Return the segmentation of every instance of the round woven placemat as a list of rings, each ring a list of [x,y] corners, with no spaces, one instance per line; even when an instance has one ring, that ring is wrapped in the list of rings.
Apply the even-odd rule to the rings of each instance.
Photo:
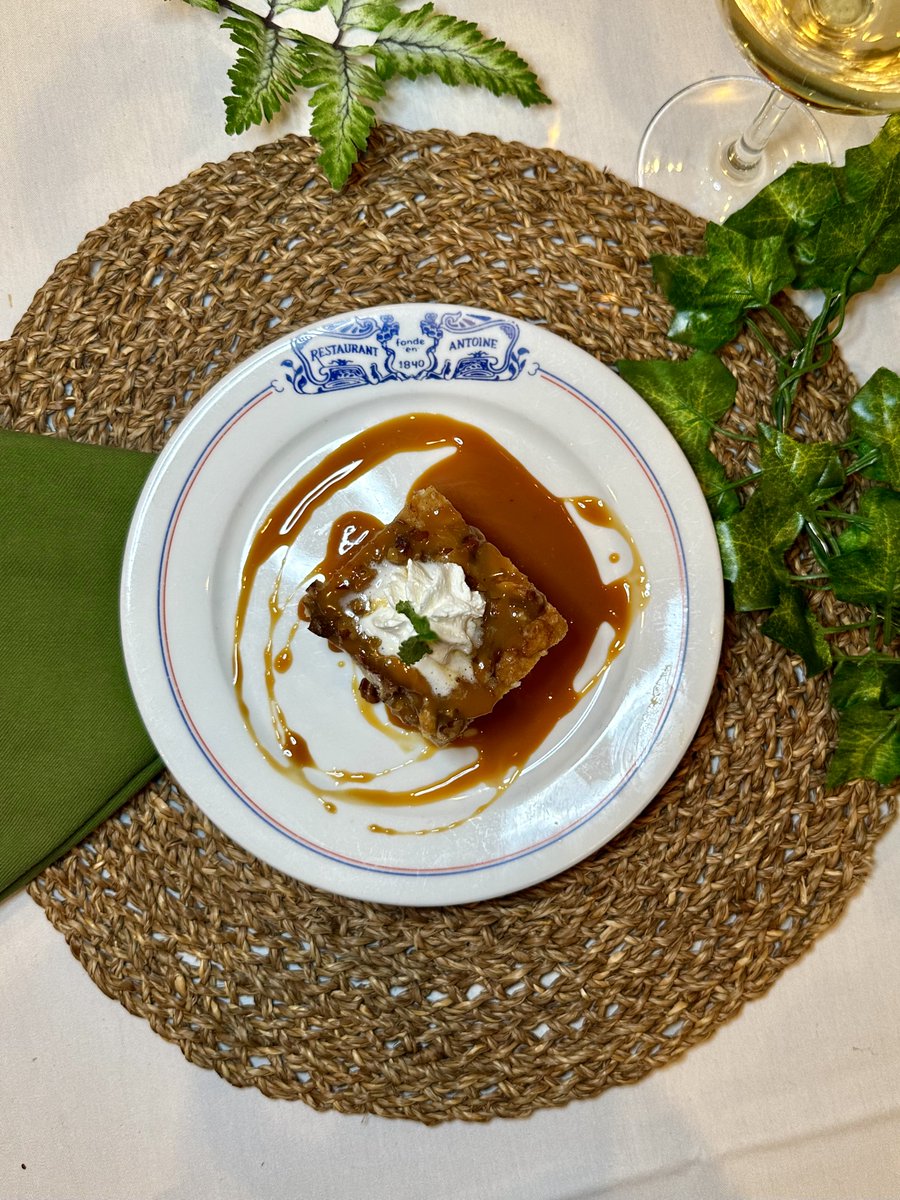
[[[219,833],[165,775],[36,881],[30,891],[101,989],[180,1047],[186,1057],[239,1085],[326,1108],[423,1120],[523,1115],[631,1081],[678,1056],[763,991],[834,922],[870,867],[875,841],[894,814],[895,794],[860,782],[829,794],[822,781],[833,733],[824,680],[805,681],[791,657],[763,639],[753,618],[730,620],[716,688],[698,735],[673,778],[639,820],[593,858],[538,887],[494,902],[440,909],[385,907],[333,897],[298,883],[259,863]],[[157,450],[189,407],[234,364],[286,329],[357,306],[434,299],[495,309],[547,325],[602,360],[670,355],[667,308],[653,288],[648,255],[697,247],[703,224],[677,208],[561,153],[471,136],[380,128],[350,188],[335,196],[318,174],[311,142],[294,137],[198,170],[181,183],[116,214],[60,264],[0,353],[0,422],[88,441]],[[800,415],[824,435],[841,438],[851,381],[837,357],[801,398]],[[756,346],[748,339],[725,356],[740,379],[738,416],[754,419],[772,381]]]

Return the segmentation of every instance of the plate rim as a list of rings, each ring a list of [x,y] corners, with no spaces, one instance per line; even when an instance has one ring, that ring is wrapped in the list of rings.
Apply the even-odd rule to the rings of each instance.
[[[439,312],[472,314],[505,320],[559,347],[563,354],[575,354],[576,360],[621,397],[633,401],[640,417],[648,422],[657,441],[661,436],[667,451],[675,450],[677,467],[674,473],[680,486],[693,496],[680,491],[674,507],[688,507],[694,519],[702,514],[706,540],[716,546],[713,524],[695,476],[671,434],[645,401],[611,368],[547,327],[472,305],[452,305],[439,302],[398,302],[333,314],[280,335],[238,363],[216,382],[186,416],[166,443],[147,478],[132,517],[123,560],[120,594],[120,622],[127,669],[138,707],[148,727],[155,723],[143,691],[141,664],[135,657],[130,586],[145,524],[151,519],[154,496],[180,451],[211,412],[224,403],[224,412],[233,415],[255,398],[228,406],[228,398],[246,377],[290,347],[293,338],[343,320],[403,311],[406,315]],[[277,861],[257,844],[251,844],[194,796],[190,787],[183,789],[212,821],[240,845],[269,864],[311,885],[365,900],[411,905],[427,905],[465,903],[507,894],[560,873],[600,849],[643,811],[656,795],[687,750],[706,708],[718,665],[724,619],[724,592],[720,570],[701,575],[704,585],[703,603],[707,619],[712,619],[715,650],[707,664],[705,684],[693,688],[694,719],[687,721],[677,738],[680,746],[663,778],[636,803],[632,803],[597,841],[587,847],[578,846],[575,853],[561,856],[560,862],[523,880],[504,883],[496,873],[492,878],[497,887],[439,887],[440,897],[398,895],[404,881],[417,880],[442,881],[487,878],[486,867],[502,871],[552,848],[560,839],[545,840],[503,861],[420,872],[341,863],[339,868],[361,875],[360,883],[374,874],[394,881],[394,887],[340,887],[340,881],[327,882],[309,878],[310,873]],[[630,783],[637,768],[601,806],[575,822],[566,830],[566,836],[583,828]],[[655,472],[627,429],[620,428],[620,436],[630,442],[636,456],[655,480]],[[642,770],[667,723],[661,721],[639,766]],[[576,388],[577,397],[608,418],[598,403]],[[572,391],[573,384],[543,367],[542,371]],[[688,594],[685,619],[689,622],[696,603]],[[669,497],[664,500],[680,539],[680,532]],[[160,752],[177,780],[179,771],[171,766],[166,752]],[[679,698],[676,686],[670,708],[675,709]],[[691,564],[684,557],[686,575],[691,574]],[[299,846],[300,855],[306,850],[317,853],[313,847]],[[692,579],[692,591],[696,596],[698,579]],[[683,641],[687,655],[688,633]]]

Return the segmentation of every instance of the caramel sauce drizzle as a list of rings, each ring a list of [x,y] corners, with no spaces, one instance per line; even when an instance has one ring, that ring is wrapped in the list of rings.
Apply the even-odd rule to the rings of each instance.
[[[556,498],[492,437],[476,427],[443,415],[420,413],[385,421],[346,441],[296,483],[270,513],[255,535],[243,567],[233,633],[234,688],[243,719],[259,751],[278,769],[295,775],[332,812],[335,806],[308,775],[309,768],[319,770],[339,785],[332,797],[383,806],[426,804],[486,783],[493,791],[489,800],[459,820],[422,830],[400,831],[373,823],[371,832],[421,834],[452,829],[481,812],[507,788],[559,720],[592,688],[624,642],[632,615],[647,599],[646,575],[631,538],[608,507],[597,497]],[[568,620],[568,634],[491,713],[477,721],[453,747],[472,747],[475,758],[419,789],[400,791],[370,786],[376,779],[437,752],[429,743],[397,767],[373,773],[319,769],[302,734],[289,728],[275,694],[276,677],[294,666],[292,642],[300,623],[296,620],[283,647],[274,651],[274,630],[289,604],[298,602],[299,593],[281,600],[281,569],[269,598],[270,635],[262,658],[272,726],[283,756],[280,761],[262,745],[254,730],[243,692],[244,668],[240,644],[253,585],[261,566],[281,549],[285,556],[316,510],[341,489],[395,454],[442,448],[455,450],[421,473],[409,491],[432,484],[518,566]],[[634,566],[626,578],[604,585],[591,549],[565,505],[570,504],[587,523],[616,529],[631,545]],[[323,559],[296,592],[318,574],[332,574],[382,523],[369,513],[346,512],[333,524]],[[606,661],[586,685],[575,688],[576,679],[604,621],[615,631]],[[413,738],[413,732],[386,728],[355,688],[358,707],[367,720],[395,738]]]

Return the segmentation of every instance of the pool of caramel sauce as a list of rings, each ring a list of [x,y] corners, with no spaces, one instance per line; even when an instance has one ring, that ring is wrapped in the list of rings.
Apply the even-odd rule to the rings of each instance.
[[[505,695],[491,714],[479,719],[456,744],[477,751],[474,760],[434,783],[411,792],[370,787],[376,775],[326,771],[341,786],[329,796],[380,805],[424,804],[486,784],[495,789],[491,801],[512,781],[560,719],[570,711],[589,687],[576,688],[575,682],[602,624],[607,621],[615,631],[606,664],[623,646],[632,614],[645,597],[646,579],[633,542],[634,566],[626,578],[605,586],[584,536],[566,506],[570,503],[587,523],[615,528],[631,541],[609,508],[595,496],[560,498],[551,493],[497,442],[479,428],[440,414],[417,413],[383,422],[346,441],[293,486],[270,513],[256,534],[244,563],[234,628],[234,685],[245,723],[253,735],[252,723],[243,696],[243,664],[240,643],[253,583],[261,566],[282,548],[286,552],[318,508],[338,491],[396,453],[450,448],[454,451],[423,471],[409,491],[432,485],[444,494],[469,523],[476,526],[540,588],[568,622],[568,634],[538,663],[518,688]],[[277,767],[299,773],[314,792],[320,791],[305,777],[307,769],[317,766],[301,733],[286,726],[274,696],[275,675],[296,666],[290,642],[276,651],[270,636],[263,662],[275,731],[284,756],[280,763],[255,743]],[[347,512],[333,524],[324,557],[314,574],[334,572],[382,524],[369,513]],[[269,601],[271,631],[283,613],[276,589]],[[394,833],[390,828],[372,825],[374,832]]]

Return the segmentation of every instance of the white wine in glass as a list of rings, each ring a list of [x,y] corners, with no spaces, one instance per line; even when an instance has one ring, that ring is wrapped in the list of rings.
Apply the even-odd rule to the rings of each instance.
[[[808,105],[843,113],[885,113],[900,110],[900,0],[717,0],[740,49],[766,79],[710,79],[690,86],[667,102],[653,118],[642,140],[638,160],[638,182],[700,215],[721,221],[795,161],[830,162],[828,143]]]
[[[900,111],[900,0],[719,0],[741,50],[760,71],[780,88],[811,104],[839,112],[867,114]]]

